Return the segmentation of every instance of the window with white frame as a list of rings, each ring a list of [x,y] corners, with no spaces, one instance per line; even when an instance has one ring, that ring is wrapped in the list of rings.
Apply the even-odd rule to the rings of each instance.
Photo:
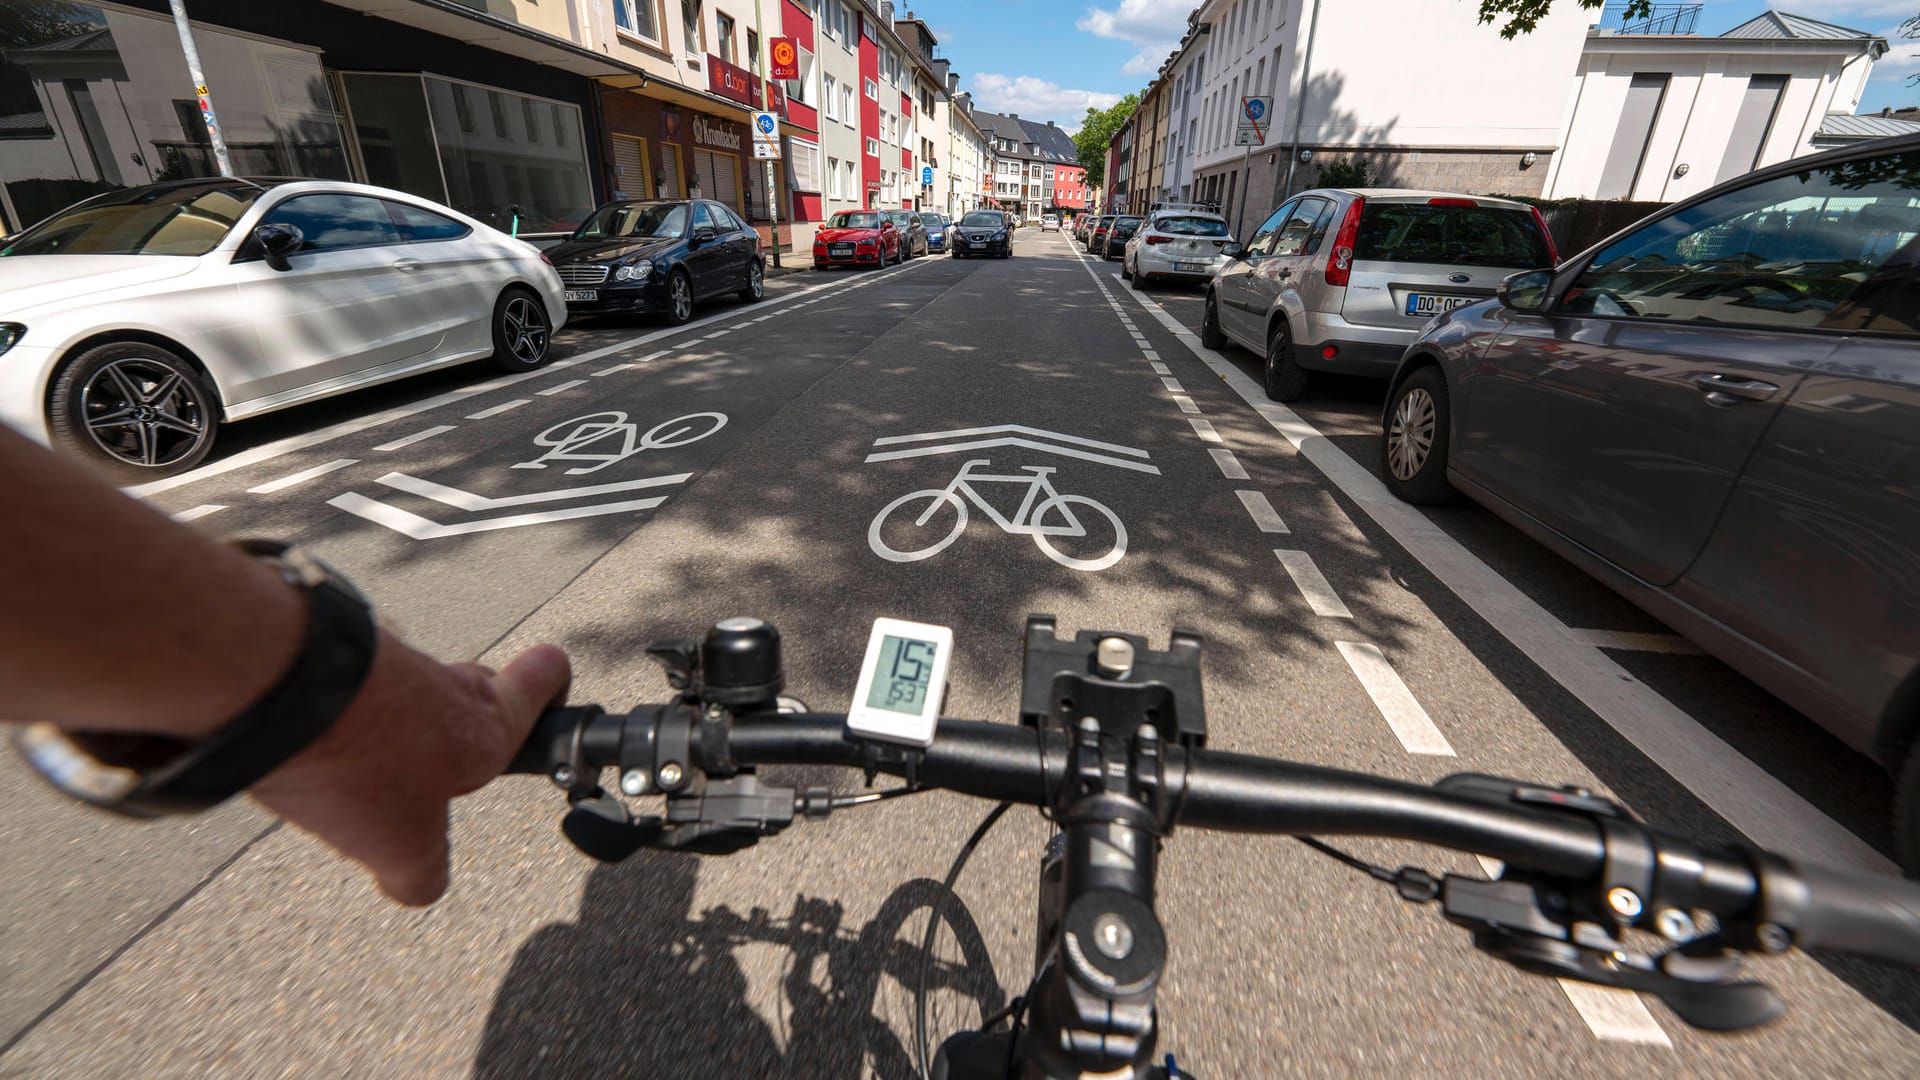
[[[660,21],[658,8],[659,0],[613,0],[615,26],[621,31],[657,43],[661,42]]]
[[[840,163],[839,159],[829,156],[827,160],[827,189],[826,193],[830,198],[842,198]]]
[[[704,21],[701,0],[681,0],[681,12],[685,38],[684,51],[689,56],[697,57],[705,53]]]
[[[738,64],[737,43],[737,32],[735,20],[724,12],[716,13],[717,45],[716,54],[729,63]]]
[[[877,99],[878,95],[877,90],[877,85],[873,79],[863,79],[863,92],[865,97],[869,99]]]
[[[837,109],[837,94],[838,84],[836,79],[830,74],[822,73],[822,108],[827,119],[839,119]]]
[[[820,149],[817,144],[790,137],[789,145],[793,187],[804,192],[820,192],[819,164],[820,160]]]
[[[869,136],[866,140],[866,154],[870,156],[879,156],[879,143],[876,138]]]
[[[859,195],[856,171],[856,163],[850,160],[842,163],[844,173],[843,198],[858,199]]]
[[[853,128],[857,126],[858,117],[853,98],[853,89],[851,85],[841,86],[841,120],[846,126]]]
[[[807,49],[797,49],[798,79],[782,80],[788,99],[804,104],[811,104],[814,99],[812,88],[815,71],[815,55]]]

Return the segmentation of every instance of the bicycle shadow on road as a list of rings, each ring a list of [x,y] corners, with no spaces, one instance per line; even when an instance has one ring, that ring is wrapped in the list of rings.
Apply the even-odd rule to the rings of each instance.
[[[940,1007],[928,1021],[934,1041],[961,1026],[975,1026],[1005,1003],[987,947],[968,909],[936,880],[915,878],[894,889],[866,925],[845,926],[843,905],[827,898],[796,896],[783,917],[757,907],[744,917],[724,905],[693,913],[699,856],[643,851],[622,864],[600,866],[589,876],[577,921],[546,926],[523,944],[497,994],[483,1032],[473,1074],[482,1080],[520,1080],[531,1076],[818,1077],[868,1076],[896,1080],[918,1077],[911,1023],[890,1022],[878,1007],[883,975],[911,989],[919,984],[925,920],[917,916],[938,904],[945,926],[925,984]],[[756,943],[788,949],[779,1010],[785,1038],[750,1002],[748,976],[735,952]]]

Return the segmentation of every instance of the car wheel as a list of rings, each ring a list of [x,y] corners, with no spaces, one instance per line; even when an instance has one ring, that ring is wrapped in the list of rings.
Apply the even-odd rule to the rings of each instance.
[[[676,268],[670,273],[667,285],[668,301],[666,320],[670,325],[682,325],[693,319],[694,309],[693,292],[690,277],[684,269]]]
[[[1920,879],[1920,741],[1907,751],[1906,760],[1897,784],[1895,800],[1895,814],[1896,854],[1907,876]]]
[[[1450,501],[1454,493],[1446,478],[1450,431],[1449,402],[1444,374],[1438,366],[1426,366],[1414,372],[1398,386],[1387,408],[1382,444],[1381,472],[1387,488],[1402,500],[1420,505]]]
[[[758,259],[753,259],[748,266],[747,286],[738,294],[741,301],[749,303],[756,302],[764,297],[764,272]]]
[[[219,424],[218,398],[200,372],[173,350],[141,342],[116,342],[96,346],[79,355],[56,375],[49,396],[49,426],[55,442],[94,464],[118,483],[137,483],[179,473],[199,464],[211,450]]]
[[[1204,299],[1203,318],[1200,330],[1200,341],[1204,347],[1215,350],[1224,349],[1228,343],[1219,323],[1214,294],[1210,290]]]
[[[512,288],[503,292],[496,304],[492,322],[493,353],[492,364],[504,370],[518,372],[528,371],[541,367],[546,363],[551,342],[551,322],[539,297],[531,291],[521,288]]]
[[[1289,329],[1283,320],[1275,326],[1269,336],[1263,374],[1263,383],[1266,396],[1271,400],[1286,402],[1298,399],[1306,390],[1311,374],[1297,365],[1293,357],[1293,348]]]

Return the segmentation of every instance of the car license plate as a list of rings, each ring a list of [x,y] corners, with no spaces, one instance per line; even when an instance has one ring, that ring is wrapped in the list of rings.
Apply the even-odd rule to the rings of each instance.
[[[564,302],[596,302],[598,298],[598,290],[564,290]]]
[[[830,253],[836,255],[852,255],[854,252],[854,245],[849,243],[836,243],[829,245]]]
[[[1409,315],[1431,315],[1443,313],[1477,302],[1477,298],[1414,293],[1409,295],[1405,311]]]
[[[1207,269],[1206,264],[1198,263],[1186,263],[1176,262],[1172,265],[1176,272],[1201,272]]]

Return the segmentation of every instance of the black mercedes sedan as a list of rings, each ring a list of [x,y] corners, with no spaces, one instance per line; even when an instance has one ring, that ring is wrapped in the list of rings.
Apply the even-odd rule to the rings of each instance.
[[[660,314],[674,326],[691,320],[697,302],[732,292],[745,302],[758,301],[765,293],[758,233],[725,204],[704,200],[611,202],[595,210],[566,241],[545,251],[565,286],[565,301],[570,316],[605,314]]]

